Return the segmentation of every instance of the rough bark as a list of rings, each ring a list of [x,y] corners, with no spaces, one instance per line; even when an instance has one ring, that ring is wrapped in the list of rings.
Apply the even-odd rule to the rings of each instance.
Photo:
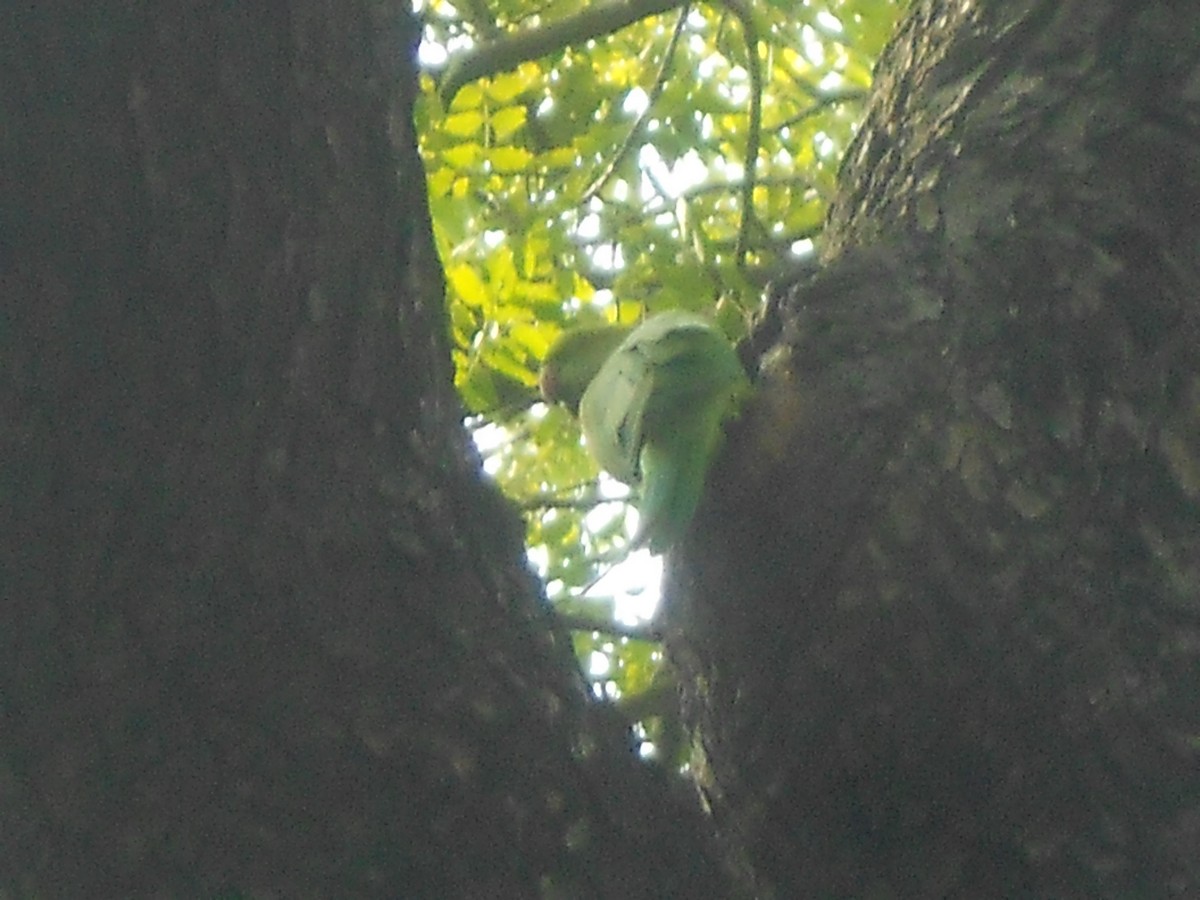
[[[442,294],[411,123],[415,27],[405,3],[179,3],[148,4],[6,4],[0,16],[0,164],[0,836],[0,893],[6,897],[139,896],[622,897],[724,894],[689,810],[591,714],[569,645],[554,630],[524,563],[517,518],[482,481],[451,383]]]
[[[737,428],[687,546],[671,561],[667,594],[671,657],[684,676],[686,712],[702,753],[700,781],[730,855],[764,895],[839,897],[1159,897],[1200,895],[1200,408],[1200,10],[1188,2],[928,1],[917,3],[881,65],[872,112],[849,156],[825,241],[825,268],[809,282],[781,287],[755,342],[774,347],[763,359],[757,397]]]

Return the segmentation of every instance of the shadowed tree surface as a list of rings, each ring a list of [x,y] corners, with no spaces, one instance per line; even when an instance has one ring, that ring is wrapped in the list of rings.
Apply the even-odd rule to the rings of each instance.
[[[872,111],[847,160],[826,236],[824,269],[808,282],[777,287],[774,311],[752,340],[770,347],[753,401],[685,551],[671,560],[667,600],[672,658],[684,675],[687,713],[703,751],[705,796],[734,856],[780,897],[1166,897],[1200,893],[1200,344],[1200,13],[1189,3],[930,3],[918,3],[879,67]]]
[[[637,763],[622,734],[591,718],[570,645],[557,635],[524,563],[517,519],[482,480],[452,385],[442,285],[431,243],[423,179],[410,126],[416,27],[402,3],[164,3],[145,5],[8,4],[2,15],[0,273],[0,897],[234,896],[239,897],[655,897],[723,891],[705,856],[693,806],[673,803],[666,777]]]
[[[707,851],[706,825],[661,774],[638,763],[586,690],[523,564],[515,516],[482,481],[452,388],[442,296],[411,127],[413,25],[404,4],[280,5],[165,2],[154,5],[13,5],[3,11],[0,237],[0,896],[722,897],[727,893]],[[1198,572],[1197,194],[1197,14],[1187,3],[919,4],[883,66],[878,102],[845,172],[824,271],[809,284],[782,287],[754,345],[775,346],[689,546],[671,560],[670,641],[707,765],[699,774],[727,852],[762,895],[795,896],[1184,896],[1198,889]]]

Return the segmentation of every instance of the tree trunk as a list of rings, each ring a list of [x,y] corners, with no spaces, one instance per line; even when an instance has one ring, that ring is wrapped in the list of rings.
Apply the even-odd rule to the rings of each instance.
[[[519,520],[482,480],[451,383],[442,290],[411,123],[416,27],[405,3],[162,3],[152,4],[8,4],[0,15],[2,50],[0,228],[0,878],[4,897],[134,896],[639,897],[724,895],[706,855],[697,816],[592,713],[569,644],[555,630],[523,561]]]
[[[516,518],[481,481],[450,382],[441,291],[411,127],[413,23],[403,4],[19,4],[2,11],[0,235],[0,891],[43,896],[719,897],[725,894],[700,825],[659,774],[638,765],[586,692],[523,564]],[[1185,896],[1200,891],[1200,421],[1200,142],[1200,15],[1187,3],[926,3],[918,4],[880,71],[877,102],[846,167],[827,242],[827,267],[810,282],[781,288],[755,343],[774,346],[689,543],[669,564],[670,643],[703,755],[699,776],[728,856],[764,896]]]
[[[730,856],[777,897],[1155,897],[1200,895],[1200,278],[1200,8],[1185,2],[925,2],[918,2],[880,66],[872,112],[848,158],[826,239],[825,268],[808,282],[781,287],[753,343],[768,347],[757,394],[734,433],[688,544],[670,563],[667,594],[671,656],[683,675],[688,722],[697,730],[705,795]]]

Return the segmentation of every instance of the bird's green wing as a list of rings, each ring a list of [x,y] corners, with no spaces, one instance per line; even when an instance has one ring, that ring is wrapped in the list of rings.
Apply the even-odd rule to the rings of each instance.
[[[643,415],[655,383],[652,369],[643,355],[622,344],[606,361],[585,391],[579,407],[580,425],[590,451],[600,466],[614,477],[629,484],[637,483],[639,473],[638,458],[642,442]]]
[[[659,553],[680,537],[693,514],[704,485],[704,478],[719,443],[722,422],[733,414],[749,383],[731,345],[711,323],[701,317],[679,311],[655,316],[633,330],[608,357],[584,393],[580,405],[580,423],[592,453],[602,467],[618,479],[641,487],[641,522],[636,540]]]
[[[639,459],[648,409],[671,409],[675,397],[688,382],[688,378],[676,378],[676,374],[685,376],[690,361],[700,361],[704,336],[712,333],[712,325],[698,316],[680,312],[667,312],[645,321],[626,336],[604,361],[585,391],[579,406],[580,423],[590,450],[600,466],[618,479],[630,484],[637,483],[640,473]]]
[[[660,439],[645,441],[639,459],[641,469],[638,530],[633,540],[635,546],[646,545],[653,553],[662,553],[679,540],[687,530],[704,490],[707,473],[722,436],[722,418],[716,415],[717,407],[711,406],[705,411],[697,410],[699,415],[684,417]]]

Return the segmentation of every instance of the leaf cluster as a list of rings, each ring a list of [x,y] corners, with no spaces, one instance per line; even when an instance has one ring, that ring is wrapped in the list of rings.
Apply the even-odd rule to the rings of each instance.
[[[428,0],[419,8],[425,22],[425,68],[418,124],[437,245],[445,267],[457,386],[480,437],[487,470],[526,513],[530,552],[560,607],[620,555],[633,525],[620,487],[599,479],[568,413],[539,404],[535,388],[540,361],[561,330],[580,323],[633,320],[664,309],[683,308],[713,314],[733,338],[739,336],[764,284],[814,248],[840,160],[861,115],[872,65],[900,15],[898,0],[735,0],[688,4],[649,0],[580,4],[570,0]],[[582,631],[580,655],[603,652],[613,660],[613,693],[637,689],[621,644],[604,635],[611,598],[573,600],[596,616],[597,629]]]

